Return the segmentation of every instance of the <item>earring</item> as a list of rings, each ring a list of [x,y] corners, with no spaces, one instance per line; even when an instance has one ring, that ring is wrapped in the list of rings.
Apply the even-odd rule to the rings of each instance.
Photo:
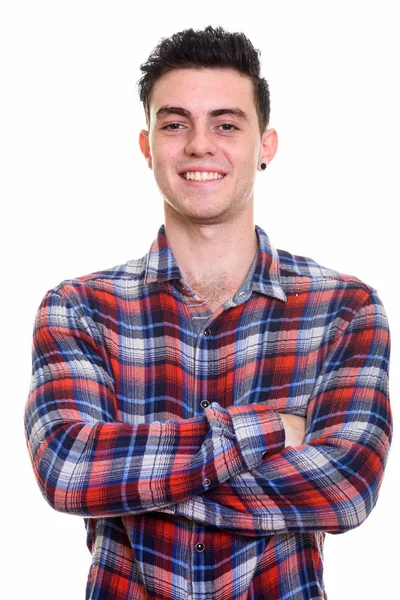
[[[260,164],[262,170],[265,170],[267,168],[267,164],[263,162],[262,164],[261,162],[261,166]]]

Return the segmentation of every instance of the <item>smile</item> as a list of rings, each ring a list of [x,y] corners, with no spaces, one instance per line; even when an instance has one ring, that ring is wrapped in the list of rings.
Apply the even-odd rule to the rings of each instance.
[[[201,172],[198,171],[194,172],[189,172],[181,173],[180,176],[186,180],[201,181],[208,181],[222,179],[225,175],[220,173],[214,172]]]

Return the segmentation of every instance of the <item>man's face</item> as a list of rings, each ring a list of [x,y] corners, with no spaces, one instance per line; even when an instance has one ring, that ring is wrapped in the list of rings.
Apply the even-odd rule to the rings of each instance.
[[[179,69],[166,73],[154,85],[150,108],[150,131],[141,131],[140,138],[141,149],[154,173],[157,184],[164,199],[166,212],[193,222],[207,224],[224,222],[236,217],[246,209],[252,209],[255,176],[261,162],[266,159],[271,160],[276,149],[276,131],[267,129],[261,140],[251,80],[233,69],[202,68],[198,69]]]

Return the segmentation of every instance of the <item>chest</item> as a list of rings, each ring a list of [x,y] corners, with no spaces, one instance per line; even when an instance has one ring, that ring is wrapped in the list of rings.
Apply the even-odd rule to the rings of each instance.
[[[200,287],[198,285],[194,290],[197,296],[205,302],[209,307],[212,313],[214,314],[220,306],[221,307],[228,300],[233,297],[239,287],[235,285],[226,285],[222,286],[217,284],[213,285],[209,285]]]
[[[130,303],[128,307],[121,307],[119,313],[129,314],[129,322],[124,323],[120,330],[104,331],[106,347],[114,380],[120,421],[136,424],[180,418],[187,419],[201,415],[211,402],[218,402],[222,407],[259,402],[267,403],[277,410],[304,416],[310,395],[318,375],[319,367],[316,357],[324,331],[306,310],[304,316],[304,328],[299,330],[299,314],[298,299],[294,294],[286,303],[262,294],[255,293],[246,301],[212,315],[209,308],[224,302],[224,297],[232,297],[232,288],[226,289],[224,294],[211,295],[211,305],[205,307],[202,302],[183,303],[181,294],[169,288],[162,292],[149,295],[141,302]]]
[[[233,297],[239,288],[242,282],[241,280],[235,280],[232,276],[226,275],[221,275],[217,277],[209,277],[197,282],[188,282],[191,288],[199,298],[205,302],[213,314],[228,300]]]

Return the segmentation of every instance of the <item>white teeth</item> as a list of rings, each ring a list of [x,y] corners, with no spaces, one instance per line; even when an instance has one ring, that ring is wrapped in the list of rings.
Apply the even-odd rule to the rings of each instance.
[[[209,180],[220,179],[224,177],[222,174],[214,172],[187,172],[182,174],[184,178],[188,180],[205,181]]]

